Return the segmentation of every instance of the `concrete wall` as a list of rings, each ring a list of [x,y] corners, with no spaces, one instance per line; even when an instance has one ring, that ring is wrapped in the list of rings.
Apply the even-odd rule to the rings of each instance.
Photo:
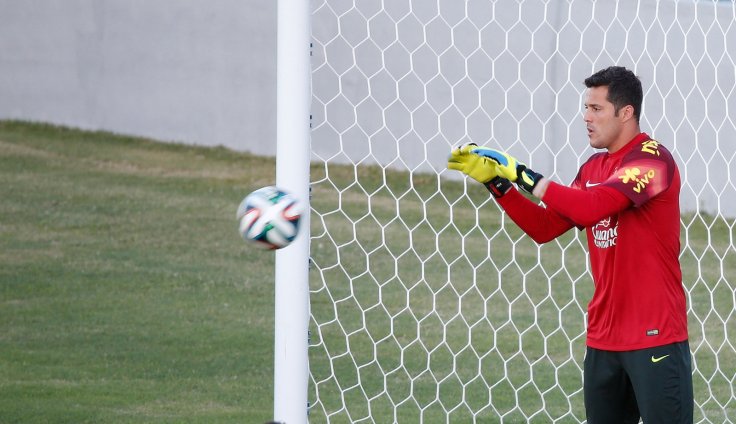
[[[674,150],[685,181],[682,198],[683,208],[736,215],[736,129],[731,111],[736,110],[736,33],[733,29],[734,6],[732,2],[653,0],[523,2],[390,0],[313,0],[313,159],[379,165],[459,177],[443,170],[448,149],[467,140],[506,148],[539,171],[566,183],[573,178],[580,163],[591,154],[580,115],[584,78],[606,65],[621,64],[637,71],[646,88],[642,128]],[[0,118],[28,119],[206,145],[222,145],[259,154],[275,155],[275,94],[276,0],[155,0],[0,0]]]
[[[683,176],[682,208],[736,216],[736,125],[728,111],[736,110],[736,97],[733,90],[736,79],[736,38],[733,3],[683,0],[553,1],[395,1],[365,0],[354,3],[324,0],[314,2],[313,29],[314,46],[313,67],[313,152],[321,159],[366,164],[374,163],[414,171],[437,172],[450,179],[459,175],[443,169],[449,148],[471,141],[507,150],[543,174],[566,183],[572,181],[581,163],[592,154],[582,118],[583,80],[597,70],[616,64],[635,70],[646,88],[641,128],[673,151]]]
[[[225,0],[194,1],[190,0],[0,0],[0,117],[42,121],[204,145],[224,145],[261,154],[274,154],[275,126],[276,2],[272,0],[249,1]]]

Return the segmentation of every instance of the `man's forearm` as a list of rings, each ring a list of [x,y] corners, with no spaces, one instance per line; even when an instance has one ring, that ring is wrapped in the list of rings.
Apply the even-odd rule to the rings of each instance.
[[[531,201],[515,189],[511,189],[504,196],[497,199],[500,206],[505,210],[508,215],[521,229],[535,241],[540,244],[545,243],[554,239],[570,229],[574,226],[562,217],[556,212],[550,209],[545,208]]]
[[[581,227],[588,227],[630,206],[631,202],[625,195],[610,187],[604,186],[595,187],[587,191],[562,185],[543,179],[534,190],[535,197],[538,192],[547,207],[552,209]]]
[[[543,198],[549,184],[549,179],[543,177],[537,184],[535,188],[534,189],[532,194],[539,199]]]

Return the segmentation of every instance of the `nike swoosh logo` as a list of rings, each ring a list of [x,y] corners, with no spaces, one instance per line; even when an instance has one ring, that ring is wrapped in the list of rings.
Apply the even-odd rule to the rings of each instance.
[[[652,354],[651,359],[652,363],[656,363],[666,358],[671,355],[668,355],[670,354],[659,357],[657,357],[655,358]]]
[[[600,185],[602,183],[591,183],[590,181],[586,181],[585,185],[586,185],[587,189],[588,188]]]

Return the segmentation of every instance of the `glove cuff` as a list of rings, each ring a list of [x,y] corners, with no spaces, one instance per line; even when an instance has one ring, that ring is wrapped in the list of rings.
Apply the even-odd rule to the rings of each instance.
[[[491,194],[497,199],[504,196],[512,187],[512,183],[507,179],[503,178],[499,176],[496,176],[489,181],[484,184]]]
[[[517,168],[517,178],[516,182],[518,186],[529,194],[533,194],[533,191],[536,186],[543,177],[543,175],[535,172],[528,168],[524,165],[520,164]]]

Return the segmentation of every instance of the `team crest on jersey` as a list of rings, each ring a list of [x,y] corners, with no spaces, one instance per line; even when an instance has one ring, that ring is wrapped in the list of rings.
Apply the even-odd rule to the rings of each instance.
[[[655,140],[648,140],[643,142],[642,141],[642,146],[641,151],[644,152],[648,153],[652,155],[660,156],[659,147],[659,143]]]
[[[600,221],[592,228],[592,232],[595,246],[602,249],[607,249],[616,245],[618,226],[617,219],[609,217]]]

